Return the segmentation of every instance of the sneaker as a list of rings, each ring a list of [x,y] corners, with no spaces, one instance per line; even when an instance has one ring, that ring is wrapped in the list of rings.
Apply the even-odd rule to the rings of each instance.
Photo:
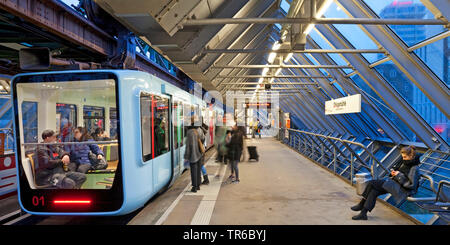
[[[231,182],[236,184],[240,182],[240,180],[234,180]]]

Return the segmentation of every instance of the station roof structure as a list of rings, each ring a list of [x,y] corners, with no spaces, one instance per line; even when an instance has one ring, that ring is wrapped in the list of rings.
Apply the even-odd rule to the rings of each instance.
[[[18,62],[18,49],[30,46],[48,47],[53,51],[63,52],[58,58],[69,58],[84,62],[98,62],[117,53],[112,44],[117,43],[117,36],[97,24],[114,20],[137,35],[135,67],[155,70],[148,61],[152,55],[146,45],[159,52],[157,59],[168,67],[167,79],[183,84],[176,76],[178,69],[209,91],[218,90],[223,96],[228,91],[241,91],[250,98],[269,92],[265,88],[280,93],[280,109],[291,114],[295,127],[313,131],[365,136],[372,139],[381,139],[397,144],[415,142],[431,149],[447,151],[450,136],[449,56],[449,36],[450,2],[441,0],[257,0],[226,1],[222,0],[131,0],[126,2],[113,0],[82,1],[102,8],[109,16],[94,16],[95,21],[89,17],[89,11],[81,12],[76,0],[38,2],[29,0],[32,4],[10,1],[0,2],[0,68],[5,75],[21,72],[12,68],[4,69],[10,63]],[[361,113],[330,115],[323,114],[325,101],[361,93],[362,107]],[[2,93],[9,93],[8,76],[0,79]],[[116,45],[116,49],[126,49],[130,46]]]

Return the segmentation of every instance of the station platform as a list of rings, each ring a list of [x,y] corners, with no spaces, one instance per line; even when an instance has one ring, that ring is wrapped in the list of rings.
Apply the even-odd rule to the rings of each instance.
[[[164,198],[158,198],[144,208],[130,220],[129,225],[150,225],[154,224],[167,225],[412,225],[416,223],[384,204],[378,201],[374,210],[368,214],[368,221],[355,221],[350,218],[357,213],[349,209],[361,199],[356,194],[355,188],[313,162],[292,150],[273,138],[266,138],[260,139],[249,139],[245,141],[246,146],[256,145],[260,158],[258,162],[253,160],[247,161],[249,152],[245,151],[244,161],[239,163],[240,183],[235,184],[227,181],[230,171],[229,165],[220,166],[215,160],[215,152],[210,152],[206,164],[210,185],[201,185],[201,190],[196,193],[190,192],[191,186],[189,170],[185,172],[179,180],[164,194]],[[220,174],[219,179],[214,176]]]

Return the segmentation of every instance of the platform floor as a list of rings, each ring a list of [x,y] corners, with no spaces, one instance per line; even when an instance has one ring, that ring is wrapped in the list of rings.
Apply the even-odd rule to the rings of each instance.
[[[196,193],[190,192],[190,180],[189,171],[185,172],[182,177],[168,192],[164,194],[165,198],[158,198],[156,202],[146,207],[128,223],[132,224],[195,225],[358,225],[410,225],[415,224],[379,201],[367,221],[354,221],[350,218],[358,212],[350,211],[350,207],[359,201],[354,188],[344,181],[272,138],[246,139],[246,145],[256,145],[260,156],[259,162],[251,161],[239,162],[240,183],[236,184],[227,182],[226,178],[231,173],[228,164],[221,168],[219,164],[214,162],[215,156],[211,157],[207,163],[207,170],[211,184],[206,186],[202,185],[201,190]],[[156,206],[165,206],[159,212],[155,212]],[[221,178],[215,178],[216,173],[220,173]]]

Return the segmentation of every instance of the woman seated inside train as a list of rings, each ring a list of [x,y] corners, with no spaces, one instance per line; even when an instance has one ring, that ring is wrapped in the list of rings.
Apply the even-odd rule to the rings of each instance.
[[[375,206],[376,200],[378,196],[388,193],[391,193],[398,205],[402,201],[407,198],[407,196],[415,193],[418,187],[419,177],[419,169],[418,169],[420,162],[419,156],[416,155],[415,146],[408,146],[401,149],[402,160],[399,165],[391,169],[389,177],[382,179],[369,181],[363,193],[362,192],[363,199],[356,205],[350,208],[354,211],[362,211],[357,215],[352,217],[353,220],[367,220],[367,211],[371,212]]]
[[[75,144],[73,145],[67,145],[69,146],[65,149],[69,149],[70,153],[70,157],[75,164],[68,165],[70,170],[79,172],[84,173],[91,169],[104,169],[104,167],[99,168],[96,164],[106,164],[106,161],[104,159],[104,153],[97,144]],[[94,141],[88,132],[86,128],[82,127],[78,127],[74,129],[74,141],[79,142]]]
[[[69,153],[64,151],[63,149],[56,145],[37,145],[35,163],[36,184],[40,186],[47,186],[49,185],[55,188],[68,189],[79,189],[86,180],[86,176],[82,173],[68,171],[68,167],[70,164],[70,160]],[[42,134],[43,143],[53,143],[57,142],[56,133],[52,130],[44,130]]]

